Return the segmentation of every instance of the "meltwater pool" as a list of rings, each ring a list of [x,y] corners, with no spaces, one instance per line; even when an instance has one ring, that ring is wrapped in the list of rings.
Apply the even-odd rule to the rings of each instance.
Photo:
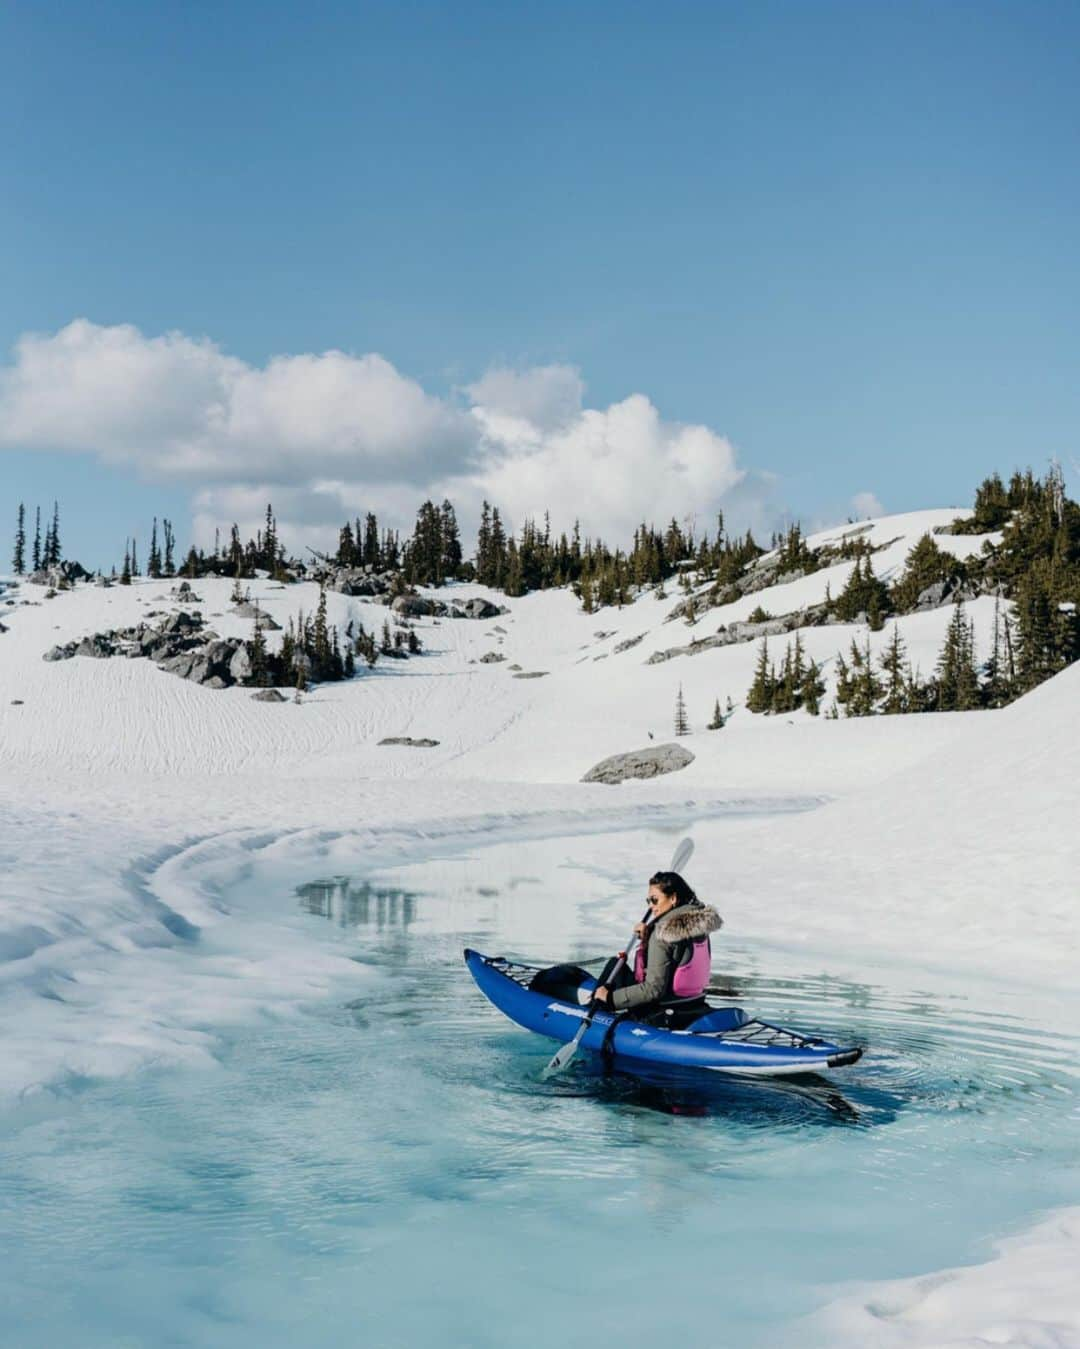
[[[537,962],[602,957],[640,915],[642,857],[671,855],[674,832],[468,844],[406,863],[365,856],[344,872],[253,871],[226,896],[231,931],[343,951],[364,968],[357,989],[283,1019],[270,1001],[246,1028],[218,1032],[218,1069],[153,1072],[29,1102],[1,1115],[0,1342],[25,1349],[331,1347],[646,1345],[728,1346],[812,1344],[812,1331],[794,1324],[851,1282],[908,1275],[987,1257],[993,1239],[1078,1196],[1077,1037],[1040,1025],[1023,993],[867,967],[855,983],[803,949],[739,940],[737,915],[715,942],[714,977],[735,1003],[771,1020],[869,1046],[862,1062],[823,1081],[625,1077],[583,1057],[563,1079],[539,1080],[554,1046],[513,1026],[483,999],[461,963],[465,945]]]

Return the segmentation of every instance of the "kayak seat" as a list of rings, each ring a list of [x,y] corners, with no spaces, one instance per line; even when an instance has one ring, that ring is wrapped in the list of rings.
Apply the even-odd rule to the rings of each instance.
[[[685,1027],[690,1033],[701,1034],[712,1034],[735,1030],[746,1024],[751,1019],[743,1009],[736,1007],[710,1009],[705,1015],[699,1016]]]
[[[539,970],[529,984],[529,990],[546,996],[573,1003],[579,1003],[578,990],[583,984],[595,988],[596,979],[588,971],[579,966],[571,964],[562,964]]]

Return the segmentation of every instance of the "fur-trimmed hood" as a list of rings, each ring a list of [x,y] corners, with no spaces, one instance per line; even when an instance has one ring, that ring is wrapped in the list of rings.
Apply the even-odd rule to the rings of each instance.
[[[668,945],[679,941],[699,939],[721,928],[723,921],[715,909],[699,902],[681,905],[670,911],[656,923],[654,931],[657,938]]]

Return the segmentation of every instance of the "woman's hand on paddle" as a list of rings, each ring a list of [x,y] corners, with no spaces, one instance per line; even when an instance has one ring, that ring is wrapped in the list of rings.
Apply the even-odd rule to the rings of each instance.
[[[606,1003],[609,998],[609,990],[605,985],[599,985],[594,992],[594,998],[597,1002]]]
[[[639,941],[644,940],[649,925],[645,922],[639,922],[634,929],[634,935]]]

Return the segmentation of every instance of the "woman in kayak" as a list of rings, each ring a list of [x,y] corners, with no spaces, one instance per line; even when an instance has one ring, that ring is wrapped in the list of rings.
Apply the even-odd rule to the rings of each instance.
[[[716,910],[702,903],[682,877],[674,872],[658,872],[649,881],[648,901],[651,911],[649,918],[634,929],[639,941],[632,974],[625,966],[613,989],[604,988],[605,971],[595,992],[597,1000],[616,1012],[631,1012],[636,1015],[669,1001],[696,999],[703,997],[710,976],[711,954],[709,934],[722,927],[722,920]]]

